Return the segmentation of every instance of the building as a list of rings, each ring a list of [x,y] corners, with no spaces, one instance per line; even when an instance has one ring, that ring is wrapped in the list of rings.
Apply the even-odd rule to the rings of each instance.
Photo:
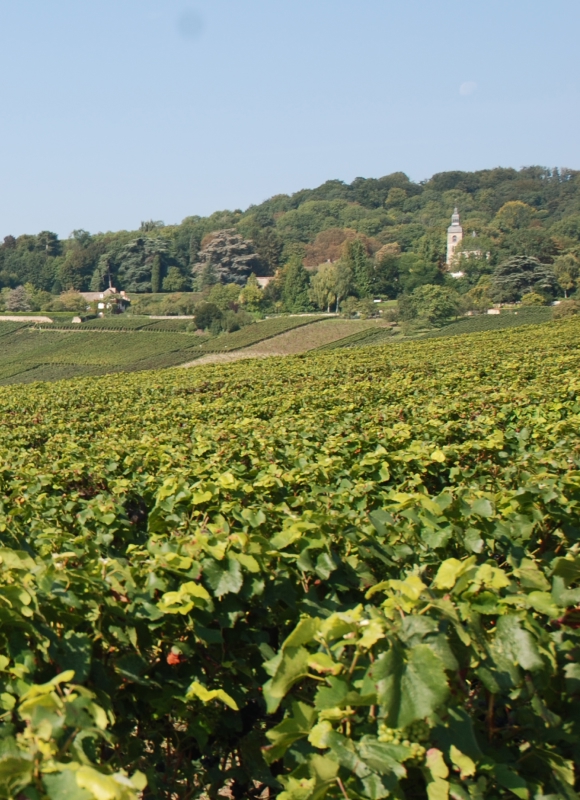
[[[446,264],[451,273],[452,277],[460,278],[464,276],[464,272],[457,269],[462,258],[481,258],[484,254],[482,250],[476,247],[469,249],[464,248],[457,255],[455,252],[460,243],[463,239],[463,229],[460,223],[460,218],[457,206],[452,216],[452,222],[448,229],[447,238],[447,257]],[[474,230],[471,235],[474,241],[477,237]],[[486,252],[485,257],[489,259],[490,254]],[[456,271],[451,271],[452,266],[456,268]]]
[[[447,239],[447,256],[446,263],[449,268],[452,264],[455,250],[463,238],[463,229],[460,223],[458,208],[456,207],[452,216],[451,224],[448,228]]]
[[[79,292],[88,304],[95,303],[98,310],[111,309],[114,305],[120,311],[124,311],[130,303],[125,291],[117,292],[117,289],[111,287],[101,292]]]

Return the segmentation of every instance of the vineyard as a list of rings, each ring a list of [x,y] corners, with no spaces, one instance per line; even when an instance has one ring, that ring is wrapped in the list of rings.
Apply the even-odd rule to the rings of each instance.
[[[2,344],[0,355],[0,383],[27,382],[43,380],[54,380],[81,375],[94,375],[118,371],[130,371],[174,366],[196,358],[201,354],[200,345],[204,339],[193,334],[150,332],[66,331],[27,328],[19,323],[0,323],[0,340]]]
[[[227,797],[296,800],[400,798],[433,800],[576,799],[580,788],[580,322],[574,319],[542,326],[228,365],[8,387],[0,391],[0,710],[0,797],[36,800],[159,800]]]
[[[540,324],[551,321],[553,314],[553,308],[549,306],[539,306],[537,307],[520,307],[516,310],[503,310],[499,315],[491,315],[485,314],[461,319],[427,335],[428,336],[446,336],[488,331],[497,330],[529,324]]]
[[[274,337],[288,331],[324,320],[325,316],[304,315],[302,316],[283,316],[270,318],[244,327],[236,332],[221,335],[204,344],[202,348],[204,352],[226,352],[240,349]]]

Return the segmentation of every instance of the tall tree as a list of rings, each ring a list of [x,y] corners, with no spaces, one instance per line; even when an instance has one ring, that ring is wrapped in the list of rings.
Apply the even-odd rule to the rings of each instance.
[[[151,271],[151,289],[152,293],[159,293],[161,290],[161,270],[162,266],[161,262],[161,258],[159,254],[156,254],[153,258],[152,262]]]
[[[359,238],[345,243],[343,261],[347,264],[352,273],[354,289],[359,298],[369,297],[373,294],[374,288],[374,270],[372,261],[369,257],[363,243]]]
[[[538,259],[527,256],[515,256],[500,264],[493,273],[492,282],[492,295],[498,302],[512,302],[520,300],[525,293],[536,292],[549,296],[555,293],[557,288],[557,281],[552,267],[541,263]]]
[[[311,307],[309,293],[309,288],[310,278],[309,274],[303,265],[301,257],[294,255],[282,270],[282,298],[285,308],[290,312],[301,312],[310,310]]]

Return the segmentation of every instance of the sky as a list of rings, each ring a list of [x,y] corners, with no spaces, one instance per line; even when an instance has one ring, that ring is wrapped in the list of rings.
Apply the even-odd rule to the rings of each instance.
[[[74,229],[101,231],[138,228],[141,220],[156,219],[171,225],[190,215],[206,215],[220,209],[244,209],[273,195],[314,187],[329,179],[351,180],[403,171],[416,181],[441,171],[541,165],[580,169],[580,61],[577,50],[580,10],[577,0],[295,0],[0,0],[0,237],[51,230],[66,238]]]

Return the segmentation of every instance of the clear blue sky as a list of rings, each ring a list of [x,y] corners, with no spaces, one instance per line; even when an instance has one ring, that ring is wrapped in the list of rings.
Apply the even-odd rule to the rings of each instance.
[[[170,223],[223,208],[244,208],[277,193],[289,193],[333,178],[378,177],[400,169],[418,181],[438,171],[536,164],[580,168],[580,61],[578,53],[580,2],[576,0],[211,0],[0,0],[0,236],[50,229],[65,237],[76,227],[96,231],[138,227],[141,220],[153,218]]]

